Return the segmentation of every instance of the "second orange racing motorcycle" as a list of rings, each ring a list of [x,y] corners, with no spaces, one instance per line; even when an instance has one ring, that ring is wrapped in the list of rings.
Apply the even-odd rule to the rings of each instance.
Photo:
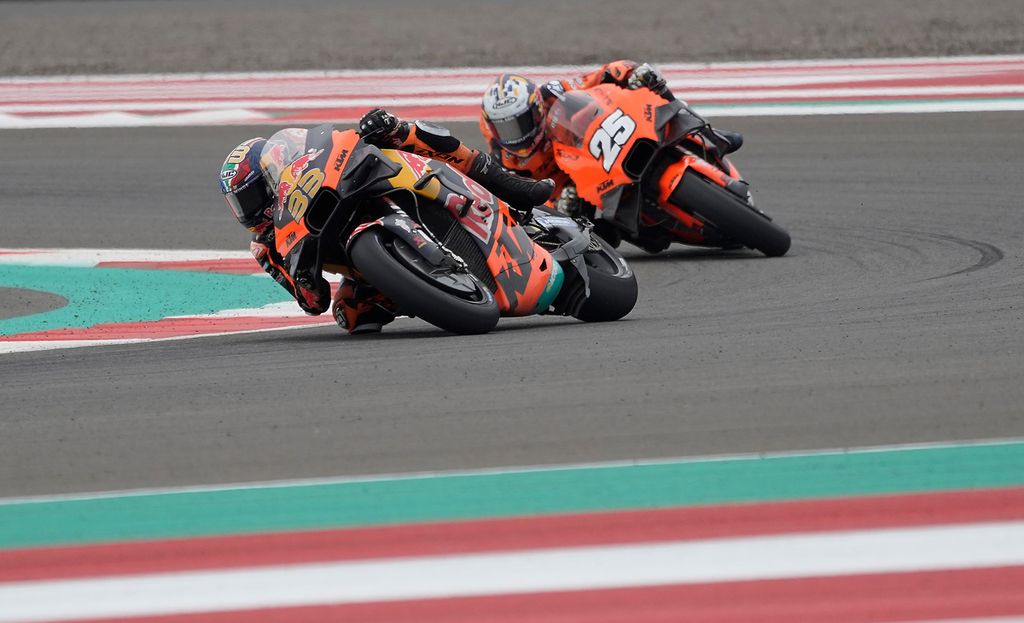
[[[349,274],[355,271],[397,305],[400,314],[419,317],[447,331],[468,334],[491,331],[501,315],[561,314],[587,321],[613,321],[630,313],[637,299],[636,276],[619,253],[599,237],[590,235],[591,223],[539,208],[522,224],[513,216],[508,205],[476,182],[444,163],[399,150],[381,149],[363,141],[353,130],[338,130],[328,125],[310,129],[306,139],[307,154],[283,170],[277,187],[286,189],[274,214],[276,247],[289,266],[314,266],[316,270]]]
[[[770,256],[784,256],[791,244],[790,234],[754,205],[748,186],[724,152],[711,126],[683,102],[667,100],[647,89],[627,90],[607,83],[587,89],[568,91],[552,104],[545,119],[557,164],[574,182],[578,196],[593,206],[599,233],[614,241],[622,237],[653,253],[663,250],[673,242],[712,247],[746,246]]]

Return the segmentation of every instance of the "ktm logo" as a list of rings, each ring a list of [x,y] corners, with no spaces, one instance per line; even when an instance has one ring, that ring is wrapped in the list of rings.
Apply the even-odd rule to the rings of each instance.
[[[336,171],[340,171],[344,165],[345,162],[349,154],[349,150],[345,149],[340,152],[338,156],[333,163],[333,169]]]

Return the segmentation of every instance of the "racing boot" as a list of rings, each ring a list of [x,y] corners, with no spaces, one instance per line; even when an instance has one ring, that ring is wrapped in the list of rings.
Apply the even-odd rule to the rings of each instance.
[[[372,286],[349,279],[345,279],[334,295],[332,303],[332,314],[337,323],[351,335],[363,333],[381,332],[382,327],[395,320],[397,310],[394,304]]]
[[[538,181],[509,172],[487,153],[481,152],[473,159],[467,176],[479,183],[505,201],[523,217],[527,220],[533,207],[546,203],[554,189],[555,183],[549,179]],[[520,222],[526,222],[521,217]]]

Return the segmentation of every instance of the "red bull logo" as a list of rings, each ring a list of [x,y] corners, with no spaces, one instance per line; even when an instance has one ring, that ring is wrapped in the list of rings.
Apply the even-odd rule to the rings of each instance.
[[[283,168],[284,164],[285,146],[280,143],[272,143],[270,149],[264,152],[263,156],[263,162],[274,165],[278,168]]]
[[[427,160],[425,158],[403,151],[396,151],[397,155],[411,168],[417,179],[421,178],[429,169]]]
[[[288,181],[282,181],[278,184],[277,191],[277,203],[279,208],[283,207],[285,201],[287,197],[295,187],[294,184]]]
[[[290,171],[291,175],[294,179],[298,179],[305,170],[310,162],[314,160],[323,153],[323,148],[306,154],[293,161],[290,167]]]

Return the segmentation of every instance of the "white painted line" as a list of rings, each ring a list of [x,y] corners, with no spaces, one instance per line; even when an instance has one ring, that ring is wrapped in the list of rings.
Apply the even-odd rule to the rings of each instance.
[[[64,115],[20,117],[0,112],[0,128],[7,129],[33,129],[79,127],[129,127],[137,125],[143,120],[140,116],[121,112],[103,112],[90,115]],[[105,111],[109,111],[112,107],[108,105],[101,109]]]
[[[245,250],[174,250],[152,249],[34,249],[0,248],[0,264],[32,266],[93,266],[105,262],[174,262],[216,260],[232,260],[251,259],[251,254]]]
[[[360,108],[376,106],[478,106],[480,101],[480,94],[441,97],[399,96],[386,93],[376,97],[293,99],[259,99],[220,101],[184,101],[171,103],[164,101],[119,101],[113,102],[0,105],[0,113],[79,113],[108,111],[114,109],[134,111],[130,113],[105,113],[94,117],[96,123],[139,122],[137,112],[166,110],[170,108],[193,112],[156,116],[160,123],[168,124],[185,123],[247,122],[267,120],[269,116],[252,110],[290,110]],[[694,102],[718,99],[732,101],[771,99],[801,99],[820,100],[826,98],[859,99],[877,97],[926,96],[933,97],[966,96],[979,98],[992,94],[1005,93],[1024,94],[1024,85],[1008,84],[971,87],[858,88],[711,91],[692,90],[681,93]],[[94,118],[81,115],[63,115],[43,117],[40,121],[65,123],[76,119]],[[26,123],[38,121],[34,116],[21,119]],[[815,101],[814,105],[828,105],[828,102]]]
[[[219,101],[145,102],[111,102],[72,104],[62,104],[0,105],[0,113],[79,113],[108,111],[112,108],[141,112],[150,111],[165,111],[169,109],[200,111],[217,111],[226,108],[246,110],[253,109],[282,110],[304,110],[308,109],[389,106],[453,106],[480,105],[480,96],[442,97],[399,97],[384,94],[375,97],[296,99],[258,99]],[[126,113],[106,113],[112,115],[123,115]]]
[[[725,105],[695,105],[694,109],[702,115],[710,118],[731,117],[763,117],[786,116],[896,114],[918,114],[976,112],[1015,112],[1024,111],[1024,98],[1005,100],[953,100],[938,102],[889,102],[873,104],[805,104]]]
[[[33,503],[44,503],[161,495],[169,495],[263,489],[307,487],[342,484],[459,477],[484,477],[502,474],[520,474],[588,469],[614,469],[628,467],[691,464],[838,455],[857,454],[879,454],[920,450],[934,450],[975,447],[998,447],[1024,443],[1023,438],[980,439],[883,445],[848,448],[831,448],[773,452],[710,455],[580,463],[546,464],[527,466],[502,466],[469,470],[430,471],[365,475],[330,476],[326,477],[176,486],[32,496],[0,498],[0,506]]]
[[[302,315],[294,300],[288,300],[277,303],[273,303],[257,308],[246,308],[222,310],[215,313],[183,316],[171,316],[167,319],[180,319],[189,318],[194,319],[235,318],[241,317],[250,318],[256,317],[261,318],[299,318],[308,317]],[[327,279],[331,283],[337,283],[336,279]],[[271,277],[263,272],[259,276]]]
[[[73,340],[17,341],[0,341],[0,355],[9,354],[84,347],[104,345],[120,345],[141,343],[154,340],[138,339],[124,339],[120,340]]]
[[[97,110],[147,110],[189,109],[190,101],[206,101],[224,109],[279,103],[281,91],[307,98],[315,97],[318,105],[342,101],[363,101],[379,97],[415,96],[419,98],[444,96],[480,99],[487,81],[458,79],[448,81],[392,84],[376,81],[363,84],[341,84],[318,82],[282,85],[255,83],[239,87],[222,83],[208,85],[201,88],[152,86],[132,88],[121,91],[108,88],[72,89],[42,93],[38,88],[24,94],[0,90],[0,112],[85,112]],[[992,93],[1021,88],[1019,82],[1009,78],[1002,84],[919,86],[864,87],[857,84],[864,82],[894,82],[908,79],[940,81],[953,76],[935,76],[918,73],[854,76],[844,73],[836,75],[813,75],[793,74],[766,76],[731,75],[720,77],[693,75],[667,75],[669,85],[691,99],[727,96],[731,98],[767,96],[774,97],[810,97],[833,96],[854,97],[876,95],[926,95]],[[845,82],[843,87],[812,89],[811,85]],[[84,102],[90,107],[75,107]]]
[[[77,82],[128,82],[158,80],[172,81],[193,80],[233,80],[350,77],[396,77],[443,76],[465,74],[491,75],[511,70],[507,65],[483,67],[375,69],[351,70],[319,70],[276,72],[225,72],[166,74],[113,74],[9,77],[0,78],[0,84],[35,84]],[[840,59],[820,59],[702,63],[652,62],[663,71],[693,71],[713,69],[735,70],[740,69],[796,69],[812,67],[833,68],[853,67],[947,65],[997,65],[1024,62],[1024,55],[973,55],[950,57],[903,57]],[[571,73],[593,69],[595,65],[515,66],[514,71],[525,73]]]
[[[243,109],[217,109],[213,110],[201,110],[156,116],[151,120],[151,124],[156,126],[205,125],[230,122],[235,124],[248,123],[261,123],[273,121],[272,117],[265,113],[259,111]]]
[[[340,82],[327,79],[308,79],[287,81],[215,82],[166,86],[159,82],[133,84],[120,88],[110,86],[8,87],[0,89],[0,103],[7,112],[29,111],[35,106],[49,104],[102,103],[125,110],[133,103],[154,102],[170,109],[188,100],[200,101],[213,99],[224,107],[239,101],[276,99],[269,94],[278,95],[283,92],[303,97],[327,97],[350,98],[447,95],[479,98],[490,79],[481,77],[467,78],[458,76],[425,78],[414,81],[389,82],[384,78]],[[938,83],[957,77],[970,78],[980,76],[979,72],[968,70],[924,70],[858,73],[849,69],[835,72],[740,73],[722,72],[712,74],[664,72],[669,85],[690,97],[700,89],[715,89],[719,92],[740,93],[768,88],[807,87],[820,84],[843,83],[847,89],[866,82],[892,82],[929,80]],[[985,88],[999,85],[973,85],[967,84],[948,87],[969,91],[974,87]],[[1004,83],[1011,86],[1020,82],[1011,76],[1004,76]],[[533,76],[539,80],[553,76],[548,74]]]
[[[88,579],[12,583],[0,586],[0,622],[26,622],[134,616],[151,616],[249,609],[398,600],[620,588],[660,585],[979,568],[1024,564],[1024,521],[981,524],[719,539],[696,541],[585,547],[367,561],[308,564],[216,571],[184,572]]]
[[[836,103],[718,105],[712,104],[694,104],[693,108],[706,117],[756,117],[903,113],[910,114],[965,112],[1018,112],[1024,110],[1024,98],[1014,99],[978,99],[914,102],[882,102],[866,104]],[[16,129],[78,127],[146,127],[197,124],[202,126],[205,122],[191,121],[187,123],[169,122],[165,116],[146,116],[126,115],[113,118],[106,112],[92,119],[87,115],[64,117],[0,115],[0,129]],[[225,117],[218,122],[222,125],[282,125],[281,120],[259,113],[254,113],[235,118]],[[305,107],[292,107],[294,120],[287,122],[293,125],[327,122],[346,123],[355,121],[360,114],[352,113],[348,119],[343,116],[326,119],[322,114],[303,118],[300,113]],[[430,116],[432,121],[445,122],[471,122],[477,119],[476,114],[438,114]],[[393,106],[392,101],[387,98],[373,100],[373,105]]]
[[[917,623],[1024,623],[1024,617],[1018,616],[1003,617],[1001,616],[989,617],[991,618],[949,619],[922,621]]]
[[[882,97],[888,98],[899,97],[931,97],[968,96],[978,98],[986,95],[1007,93],[1024,94],[1024,84],[1007,84],[1005,85],[984,85],[968,87],[954,86],[914,87],[886,87],[874,88],[852,87],[821,89],[770,89],[738,91],[712,91],[688,90],[682,93],[689,99],[707,101],[717,98],[732,101],[772,99],[804,98],[817,100],[828,98],[867,99]]]
[[[292,326],[194,334],[159,338],[95,340],[50,340],[28,341],[0,341],[0,355],[18,353],[98,346],[110,346],[131,344],[164,342],[226,336],[307,329],[335,325],[334,319],[329,319],[322,322],[297,324]],[[4,504],[6,500],[0,500],[0,505]]]

